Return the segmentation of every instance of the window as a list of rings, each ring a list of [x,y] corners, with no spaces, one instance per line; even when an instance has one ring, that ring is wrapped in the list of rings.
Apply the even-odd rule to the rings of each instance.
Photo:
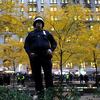
[[[56,16],[51,16],[51,21],[57,21],[58,20]]]
[[[29,12],[36,12],[36,7],[32,6],[30,7],[29,8]]]
[[[74,20],[77,20],[77,16],[74,16]]]
[[[4,36],[2,34],[0,37],[0,43],[1,45],[4,41]]]
[[[98,4],[100,4],[100,0],[98,0]]]
[[[94,17],[93,19],[93,16],[88,16],[87,19],[89,21],[93,21]]]
[[[44,0],[39,1],[42,3],[44,3]]]
[[[12,3],[15,4],[15,0],[12,0]],[[24,2],[23,1],[23,3],[24,3]]]
[[[24,3],[24,0],[21,0],[21,3]]]
[[[59,18],[55,17],[55,21],[59,20],[57,19]]]
[[[50,7],[50,11],[57,11],[57,7]]]
[[[95,0],[95,4],[97,4],[97,0]]]
[[[33,11],[35,12],[36,11],[36,7],[33,7]]]
[[[95,11],[96,9],[96,12],[100,12],[100,7],[96,7]]]
[[[33,10],[31,6],[29,9],[29,12],[32,12]]]
[[[51,18],[52,22],[54,19],[54,17],[52,15]]]
[[[4,38],[6,39],[4,40],[6,44],[11,38],[12,37],[8,36]]]
[[[2,2],[2,0],[0,0],[0,5]]]
[[[29,0],[29,2],[36,2],[36,0]]]
[[[50,0],[50,3],[57,3],[57,0]]]
[[[77,0],[76,3],[81,3],[79,2],[81,1]]]
[[[90,0],[85,0],[83,1],[87,4],[90,4]]]
[[[9,28],[7,27],[5,27],[6,32],[10,31],[9,30]]]
[[[51,6],[50,11],[53,11],[53,8]]]
[[[29,0],[29,2],[33,2],[33,0]]]
[[[54,31],[54,28],[52,26],[51,31]]]
[[[96,12],[100,11],[99,10],[98,6],[97,8],[96,6]]]
[[[61,0],[61,3],[68,3],[68,0]]]
[[[89,16],[86,16],[86,21],[88,21],[89,20]]]
[[[95,0],[95,4],[100,4],[100,0]]]
[[[90,17],[89,20],[92,21],[93,21],[93,17]]]
[[[97,16],[96,19],[98,21],[100,21],[100,16]]]
[[[92,24],[90,27],[91,31],[93,28]]]
[[[24,12],[24,8],[21,8],[20,11],[23,12]]]
[[[87,0],[87,3],[90,4],[90,0]]]
[[[57,8],[55,6],[54,11],[57,11]]]
[[[36,2],[38,0],[33,0],[33,2]]]
[[[32,17],[30,14],[29,16],[30,20]],[[29,29],[29,28],[28,27],[28,29]]]
[[[44,11],[44,6],[41,6],[41,11]]]

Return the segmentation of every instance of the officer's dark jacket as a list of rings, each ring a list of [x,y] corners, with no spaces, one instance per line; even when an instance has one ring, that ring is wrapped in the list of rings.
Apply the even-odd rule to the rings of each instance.
[[[27,53],[28,54],[43,50],[51,49],[53,52],[55,48],[56,48],[57,44],[54,38],[53,38],[52,34],[51,34],[47,31],[45,29],[45,35],[43,31],[44,30],[39,30],[35,29],[35,30],[27,34],[29,35],[26,37],[24,46],[25,50]]]

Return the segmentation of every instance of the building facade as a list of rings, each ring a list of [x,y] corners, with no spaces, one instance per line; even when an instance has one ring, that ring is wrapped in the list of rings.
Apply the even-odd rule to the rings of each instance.
[[[100,0],[19,0],[19,4],[21,4],[22,5],[20,9],[20,10],[22,13],[23,14],[29,16],[27,17],[31,18],[35,16],[35,12],[39,12],[37,13],[42,12],[43,12],[45,7],[48,6],[50,7],[50,10],[56,10],[56,8],[53,8],[52,5],[57,5],[61,6],[71,4],[80,4],[84,7],[87,7],[91,9],[89,10],[93,10],[92,11],[97,13],[100,12]],[[25,6],[26,8],[28,13],[26,14],[26,13]],[[100,20],[99,15],[97,19]]]
[[[18,5],[15,7],[17,7],[17,11],[21,13],[19,14],[26,16],[28,18],[34,18],[36,15],[36,13],[39,13],[43,12],[45,7],[50,7],[50,10],[53,11],[57,11],[57,8],[55,7],[53,7],[53,5],[57,5],[62,6],[72,4],[80,4],[84,7],[91,8],[89,9],[93,11],[92,12],[96,14],[95,19],[94,19],[92,15],[91,18],[89,20],[95,20],[99,21],[100,19],[100,0],[0,0],[0,5],[2,5],[2,2],[8,1],[17,2],[14,4]],[[1,11],[0,13],[2,14]],[[87,20],[89,19],[85,19]]]

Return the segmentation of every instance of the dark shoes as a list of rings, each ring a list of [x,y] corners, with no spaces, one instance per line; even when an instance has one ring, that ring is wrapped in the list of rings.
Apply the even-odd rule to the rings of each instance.
[[[33,100],[53,100],[54,92],[55,91],[51,88],[48,89],[44,91],[38,92],[37,93],[37,94],[33,96]]]

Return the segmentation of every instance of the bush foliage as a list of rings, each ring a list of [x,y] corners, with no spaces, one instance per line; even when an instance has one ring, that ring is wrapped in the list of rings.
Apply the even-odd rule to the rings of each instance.
[[[32,100],[32,97],[25,93],[24,91],[20,91],[16,89],[11,89],[4,87],[0,87],[0,100]]]

